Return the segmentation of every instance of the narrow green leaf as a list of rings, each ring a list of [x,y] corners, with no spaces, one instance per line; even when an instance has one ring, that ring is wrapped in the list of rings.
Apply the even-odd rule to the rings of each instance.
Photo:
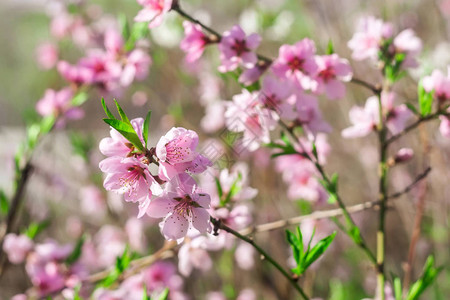
[[[107,106],[103,97],[101,99],[101,103],[104,110],[106,114],[109,119],[116,119],[116,118],[111,112]]]
[[[407,108],[416,115],[420,115],[420,113],[418,111],[415,106],[410,103],[406,103]]]
[[[85,237],[83,234],[78,240],[72,252],[66,259],[66,263],[70,265],[76,262],[80,257],[82,253],[82,248],[85,241]]]
[[[424,267],[422,276],[411,286],[407,296],[406,300],[414,300],[419,298],[419,297],[434,281],[443,268],[442,267],[436,268],[434,266],[434,258],[431,254],[427,260]]]
[[[50,225],[50,221],[49,220],[45,220],[45,221],[38,223],[32,223],[27,227],[29,228],[25,229],[24,234],[28,236],[31,239],[33,239],[46,228]]]
[[[118,22],[121,29],[121,33],[124,41],[127,41],[130,37],[130,29],[128,24],[127,19],[125,14],[121,13],[118,17]]]
[[[399,277],[395,277],[394,280],[394,292],[395,300],[402,300],[402,286],[401,279]]]
[[[331,55],[331,54],[335,53],[333,44],[331,39],[330,39],[327,46],[327,55]]]
[[[122,121],[126,123],[131,125],[131,124],[128,118],[123,110],[117,101],[114,99],[115,104]]]
[[[9,201],[6,195],[2,189],[0,189],[0,211],[1,215],[5,216],[8,214],[10,205],[9,202]]]
[[[40,123],[40,134],[45,134],[49,132],[53,127],[55,123],[56,120],[54,116],[47,116],[42,119]]]
[[[216,186],[219,198],[221,199],[223,195],[223,192],[220,181],[219,182],[219,178],[215,177],[214,179],[215,179]]]
[[[143,138],[145,143],[145,147],[148,148],[148,144],[149,130],[151,115],[151,111],[149,111],[146,116],[143,126]]]
[[[88,94],[85,92],[80,92],[72,98],[71,103],[74,106],[80,106],[85,102],[88,100]]]
[[[167,300],[169,295],[169,289],[167,288],[158,296],[157,300]]]
[[[336,237],[336,232],[334,232],[334,233],[327,237],[321,240],[313,247],[309,253],[307,253],[303,266],[304,270],[305,270],[315,261],[323,254],[330,245],[334,239],[335,235]]]
[[[119,132],[139,150],[142,152],[146,151],[145,150],[143,145],[137,134],[131,124],[126,123],[123,121],[115,119],[103,119],[105,123],[106,123],[115,129]]]
[[[419,110],[422,116],[426,116],[430,114],[432,110],[433,97],[433,93],[432,92],[430,93],[426,92],[423,86],[423,82],[421,81],[420,80],[418,87]]]
[[[311,244],[313,239],[315,235],[316,229],[316,227],[314,227],[310,240],[309,240],[306,252],[306,254],[310,252]]]

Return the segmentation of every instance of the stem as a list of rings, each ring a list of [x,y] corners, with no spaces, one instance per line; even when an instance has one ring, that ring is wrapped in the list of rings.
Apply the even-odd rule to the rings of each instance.
[[[298,285],[295,279],[266,252],[251,239],[248,237],[243,235],[229,227],[224,224],[219,220],[211,218],[211,222],[215,227],[215,232],[217,229],[221,229],[248,243],[251,245],[261,254],[263,258],[270,262],[275,268],[279,270],[282,274],[291,284],[301,295],[303,299],[308,300],[309,298],[305,293],[302,288]]]
[[[386,142],[387,133],[387,129],[384,123],[383,117],[383,112],[381,98],[381,94],[378,92],[379,108],[379,115],[378,134],[380,151],[379,168],[379,198],[380,204],[379,221],[379,225],[377,233],[377,254],[376,258],[377,264],[377,286],[378,294],[381,300],[385,300],[384,286],[385,288],[384,262],[385,260],[385,243],[386,239],[385,228],[385,222],[386,208],[388,196],[388,166],[387,162],[388,146]]]
[[[351,82],[358,85],[362,86],[370,90],[375,94],[379,94],[381,92],[381,88],[377,85],[374,85],[372,84],[357,78],[353,77],[350,82]]]
[[[331,184],[331,181],[326,173],[320,163],[311,157],[305,149],[293,131],[293,129],[280,120],[279,122],[281,126],[285,128],[297,144],[300,146],[303,151],[302,155],[307,159],[313,163],[320,174],[321,178],[328,184]],[[347,209],[342,199],[337,192],[335,193],[335,197],[337,201],[338,205],[342,211],[342,213],[347,221],[351,228],[358,228]],[[374,255],[367,245],[361,235],[360,239],[356,240],[352,239],[367,255],[372,262],[372,263],[376,264],[376,259]],[[350,233],[347,231],[345,232],[348,234]]]

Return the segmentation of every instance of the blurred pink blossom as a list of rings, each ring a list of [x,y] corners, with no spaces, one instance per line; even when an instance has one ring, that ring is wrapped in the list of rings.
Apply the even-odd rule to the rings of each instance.
[[[438,70],[434,70],[431,75],[423,78],[423,86],[426,92],[430,92],[434,91],[434,95],[439,101],[439,105],[446,101],[450,99],[450,68],[449,66],[447,76],[444,75],[442,71]]]
[[[54,44],[50,43],[46,42],[48,43],[43,43],[37,47],[36,52],[36,59],[38,63],[39,67],[45,70],[51,69],[56,66],[56,64],[58,60],[58,49]]]
[[[149,22],[149,28],[153,28],[159,26],[163,21],[164,15],[171,9],[173,0],[136,0],[143,7],[134,18],[134,22]]]
[[[414,31],[410,29],[406,29],[401,32],[394,38],[393,43],[395,50],[396,54],[400,53],[404,53],[406,56],[402,63],[402,68],[414,68],[418,66],[417,57],[422,49],[422,41],[415,35]]]
[[[204,34],[200,25],[196,24],[186,21],[183,22],[185,37],[181,42],[180,47],[186,54],[186,60],[188,63],[192,63],[196,61],[200,58],[204,51],[206,45],[209,41],[205,34]]]
[[[22,263],[25,259],[29,252],[33,249],[34,245],[32,240],[28,236],[24,235],[17,235],[10,233],[5,236],[3,246],[3,250],[7,255],[10,262],[16,264]]]
[[[213,264],[211,259],[206,248],[206,242],[207,238],[203,236],[198,236],[187,242],[187,241],[184,242],[178,253],[178,268],[180,273],[185,276],[189,276],[194,268],[205,271],[210,269]]]
[[[227,72],[235,70],[238,66],[242,66],[248,69],[253,67],[257,63],[258,59],[256,53],[252,52],[260,45],[261,38],[258,34],[254,33],[248,36],[247,36],[240,26],[236,25],[224,33],[218,47],[219,47],[220,53],[221,64],[219,67],[219,72]]]
[[[393,31],[392,24],[386,23],[381,19],[377,19],[372,16],[368,16],[360,19],[357,27],[357,30],[350,41],[348,42],[348,46],[353,52],[351,57],[355,60],[373,59],[374,60],[378,59],[378,52],[381,46],[383,41],[392,37]]]
[[[82,118],[84,115],[84,111],[80,108],[72,106],[71,101],[74,95],[70,88],[64,88],[63,90],[57,91],[51,89],[47,89],[45,93],[43,98],[38,101],[36,105],[36,109],[39,114],[43,116],[53,116],[58,117],[62,116],[64,120],[64,118],[76,120]]]

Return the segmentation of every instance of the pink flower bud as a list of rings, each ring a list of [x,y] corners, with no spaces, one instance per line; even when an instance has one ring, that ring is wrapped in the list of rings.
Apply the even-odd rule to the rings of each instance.
[[[397,153],[394,158],[395,162],[398,163],[406,162],[410,160],[414,155],[414,151],[410,148],[401,148]]]

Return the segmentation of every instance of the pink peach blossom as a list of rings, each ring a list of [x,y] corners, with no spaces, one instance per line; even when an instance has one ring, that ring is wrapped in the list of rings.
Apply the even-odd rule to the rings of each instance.
[[[149,28],[153,28],[159,26],[163,21],[164,15],[171,9],[173,0],[136,0],[143,7],[134,18],[134,22],[149,22]]]
[[[351,80],[352,75],[352,71],[348,61],[345,59],[340,58],[337,54],[330,54],[332,55],[316,56],[316,62],[318,66],[317,76],[316,78],[318,85],[316,91],[317,93],[321,93],[325,92],[326,96],[331,100],[344,98],[346,90],[345,86],[343,82],[347,82]]]
[[[17,235],[10,233],[5,236],[3,246],[3,250],[7,255],[10,262],[16,264],[22,263],[25,259],[28,254],[33,248],[34,245],[31,239],[25,235]]]
[[[133,157],[126,158],[116,157],[109,157],[100,162],[99,166],[102,171],[107,174],[104,183],[105,190],[113,191],[120,194],[124,194],[125,201],[132,202],[139,202],[139,212],[138,217],[142,217],[145,213],[146,209],[150,202],[150,197],[153,195],[159,195],[162,191],[161,187],[154,177],[150,173],[147,166],[138,159]]]
[[[182,240],[188,233],[188,231],[196,231],[203,233],[210,231],[211,227],[209,217],[207,210],[210,206],[210,195],[201,193],[197,184],[194,179],[187,174],[184,173],[172,178],[165,186],[164,194],[152,200],[148,206],[147,213],[151,218],[164,218],[160,225],[162,233],[167,240]]]
[[[50,116],[61,117],[74,120],[81,119],[84,115],[84,111],[80,108],[71,106],[71,101],[74,95],[70,88],[64,88],[63,90],[57,91],[51,89],[47,89],[45,93],[43,98],[38,101],[36,105],[36,109],[39,114],[43,116]]]
[[[450,68],[448,68],[448,73],[446,77],[441,70],[434,70],[431,75],[423,78],[423,86],[426,92],[430,92],[434,91],[435,98],[439,100],[439,103],[442,103],[450,99]]]
[[[169,180],[178,174],[188,171],[192,173],[202,173],[211,163],[206,157],[198,153],[196,150],[198,143],[198,136],[196,132],[180,127],[174,127],[162,137],[161,137],[156,146],[156,155],[159,161],[159,177],[164,180]]]
[[[184,276],[189,276],[192,272],[194,268],[204,271],[209,270],[213,264],[211,258],[208,253],[206,249],[206,242],[207,238],[203,236],[197,236],[188,242],[184,242],[178,253],[178,257],[179,261],[178,266],[179,272]]]
[[[252,52],[260,45],[261,38],[258,34],[254,33],[248,36],[247,36],[240,26],[236,25],[232,27],[232,29],[224,33],[218,47],[220,51],[221,66],[219,66],[219,72],[227,72],[235,70],[238,66],[242,66],[246,68],[252,68],[256,64],[258,59],[256,53]]]
[[[351,57],[355,60],[359,60],[370,59],[374,60],[378,59],[378,53],[383,41],[391,37],[392,37],[393,29],[391,23],[385,23],[382,19],[377,19],[372,16],[368,16],[360,19],[357,27],[357,30],[350,41],[348,42],[348,46],[353,52]]]
[[[48,42],[40,45],[39,46],[36,50],[36,59],[40,68],[46,70],[51,69],[56,66],[58,59],[58,48],[53,44]]]
[[[183,22],[185,37],[181,42],[180,47],[186,54],[186,60],[188,63],[192,63],[198,60],[202,55],[205,49],[205,47],[209,41],[207,37],[203,32],[201,26],[187,21]]]
[[[410,29],[406,29],[401,32],[394,38],[393,43],[395,49],[395,53],[404,53],[406,56],[402,63],[402,68],[414,68],[418,66],[418,63],[416,58],[419,54],[422,49],[422,41],[415,35],[414,31]]]
[[[279,50],[279,55],[272,65],[272,70],[275,75],[281,78],[285,78],[303,88],[304,89],[316,89],[317,83],[312,77],[316,75],[318,66],[314,58],[316,50],[314,42],[307,38],[306,38],[293,45],[282,45]]]

